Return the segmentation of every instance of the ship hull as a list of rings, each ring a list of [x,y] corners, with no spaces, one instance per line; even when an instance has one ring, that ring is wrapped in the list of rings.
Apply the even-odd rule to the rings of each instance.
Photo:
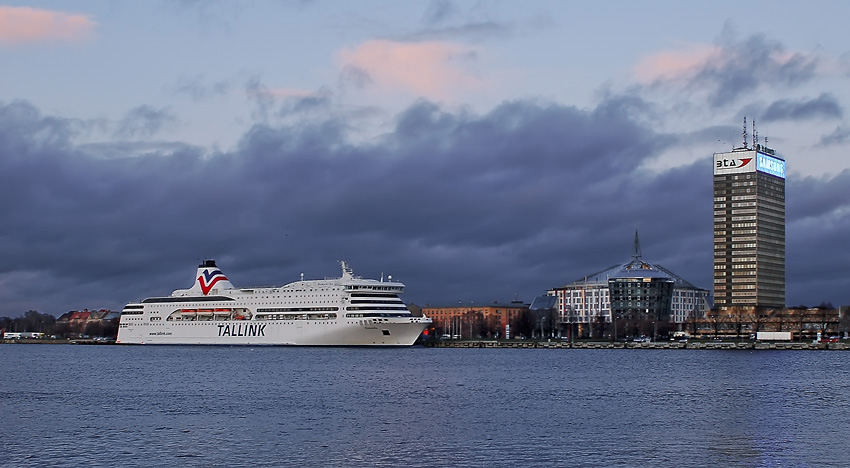
[[[298,346],[409,346],[413,344],[431,320],[423,321],[415,318],[396,323],[370,323],[366,320],[349,323],[326,323],[320,322],[294,323],[280,323],[257,321],[223,321],[191,322],[167,324],[137,324],[119,329],[117,342],[121,344],[209,345]]]

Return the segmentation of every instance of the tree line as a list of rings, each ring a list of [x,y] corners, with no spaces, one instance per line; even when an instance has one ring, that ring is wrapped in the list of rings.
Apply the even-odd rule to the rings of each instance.
[[[666,338],[672,336],[675,331],[689,332],[691,336],[748,338],[760,331],[791,331],[797,339],[813,337],[819,332],[826,336],[850,333],[850,314],[842,314],[828,302],[813,308],[800,306],[771,310],[756,310],[737,307],[726,310],[713,309],[703,315],[695,310],[683,323],[670,323],[667,315],[659,318],[643,313],[615,313],[613,321],[601,313],[587,321],[580,322],[578,315],[573,312],[560,317],[556,309],[540,310],[526,310],[515,316],[509,321],[511,337],[542,338],[556,337],[574,339],[630,340],[635,337]],[[432,340],[446,335],[466,339],[491,339],[504,338],[504,331],[499,322],[479,311],[470,310],[444,323],[435,323],[427,336]]]

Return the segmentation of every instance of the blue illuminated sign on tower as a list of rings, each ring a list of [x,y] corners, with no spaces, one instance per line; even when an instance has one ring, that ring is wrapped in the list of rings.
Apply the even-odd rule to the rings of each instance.
[[[756,170],[768,174],[785,179],[786,165],[784,160],[761,153],[757,153]]]

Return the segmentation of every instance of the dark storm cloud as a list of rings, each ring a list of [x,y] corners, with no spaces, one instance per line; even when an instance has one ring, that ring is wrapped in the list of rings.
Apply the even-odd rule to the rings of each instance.
[[[121,138],[141,138],[150,137],[158,133],[164,126],[176,123],[178,119],[167,109],[156,109],[151,106],[143,105],[129,111],[122,120],[117,123],[117,127],[114,136]]]
[[[847,143],[850,139],[850,130],[840,127],[836,127],[832,133],[825,135],[820,139],[819,144],[820,146],[824,146],[841,145]]]
[[[843,117],[843,109],[836,97],[830,94],[824,93],[817,98],[808,100],[801,100],[783,99],[774,102],[767,107],[761,116],[761,120],[768,122],[782,120],[805,120],[821,118],[824,119],[838,119]]]
[[[39,154],[47,149],[67,149],[70,145],[70,139],[74,134],[74,121],[65,119],[46,116],[42,116],[37,108],[25,101],[18,100],[7,104],[0,100],[0,132],[0,147],[4,152],[3,157],[12,159],[25,158],[34,154]]]
[[[788,301],[793,304],[802,303],[813,306],[825,301],[837,305],[850,303],[850,279],[845,273],[850,257],[850,199],[845,195],[850,184],[850,170],[845,170],[833,177],[811,177],[791,179],[787,192],[787,239]]]
[[[688,92],[707,92],[708,104],[714,107],[722,107],[738,102],[748,101],[745,97],[750,93],[765,87],[785,89],[808,82],[815,77],[819,60],[816,56],[788,52],[780,42],[771,40],[760,34],[753,35],[741,41],[735,40],[735,34],[725,30],[722,37],[731,38],[719,44],[719,51],[704,62],[692,68],[688,73],[684,86]],[[675,83],[665,79],[660,79],[651,86],[656,88],[665,89]]]
[[[357,274],[373,278],[387,273],[408,284],[407,301],[431,304],[526,299],[629,258],[635,226],[640,229],[644,258],[668,268],[701,287],[711,288],[711,168],[705,160],[655,173],[640,167],[681,140],[680,136],[659,134],[636,117],[645,104],[633,98],[612,96],[592,110],[522,101],[507,102],[484,115],[449,111],[423,100],[398,115],[393,130],[367,143],[352,143],[345,119],[307,120],[292,126],[254,125],[232,152],[211,154],[187,145],[127,147],[127,157],[103,157],[104,148],[74,145],[69,122],[46,116],[27,103],[0,104],[0,197],[15,202],[0,204],[0,283],[11,286],[0,289],[0,315],[17,315],[30,308],[57,314],[76,308],[120,307],[123,302],[188,286],[197,260],[214,257],[235,285],[252,286],[296,280],[303,271],[308,279],[338,274],[335,260],[349,259]],[[847,181],[842,178],[803,182],[803,189],[789,188],[799,202],[833,206],[820,211],[795,204],[794,217],[806,212],[805,225],[817,224],[826,247],[847,247],[834,228],[847,225],[837,188]],[[792,302],[843,301],[833,296],[810,298],[801,290]],[[828,260],[826,249],[807,248],[812,261]],[[801,227],[789,231],[789,242],[800,242]],[[833,278],[835,271],[824,272],[815,278]]]
[[[759,85],[776,86],[794,86],[808,81],[815,75],[816,59],[797,53],[788,55],[780,42],[768,40],[764,35],[758,34],[751,36],[742,42],[731,42],[723,45],[720,56],[708,61],[697,74],[692,84],[698,87],[707,87],[713,90],[710,94],[709,103],[714,106],[723,106],[737,100],[746,93],[755,90]]]
[[[289,226],[291,233],[310,229],[303,242],[318,243],[305,251],[344,251],[343,244],[357,245],[353,264],[380,257],[398,276],[419,284],[420,299],[505,299],[527,290],[530,282],[545,281],[533,287],[535,293],[567,280],[558,272],[574,261],[581,265],[568,278],[597,265],[588,259],[588,245],[568,243],[570,236],[582,241],[589,237],[630,242],[632,225],[646,212],[658,213],[659,203],[631,205],[635,192],[642,192],[645,175],[630,176],[636,166],[663,147],[666,140],[627,120],[613,116],[607,106],[589,114],[573,108],[537,105],[521,101],[505,104],[483,117],[449,113],[426,101],[412,107],[398,117],[395,131],[377,145],[357,148],[347,146],[340,125],[297,133],[268,128],[255,128],[242,143],[241,155],[291,155],[286,159],[273,158],[263,164],[263,176],[293,172],[275,165],[298,164],[298,173],[313,175],[288,182],[264,198],[288,201],[289,219],[303,221]],[[619,216],[628,219],[625,230],[609,220]],[[618,209],[610,209],[611,197],[623,199]],[[340,148],[329,155],[314,145]],[[565,259],[563,252],[574,252],[577,257]],[[595,249],[596,253],[610,249],[610,244]],[[488,283],[493,290],[481,295]],[[618,254],[604,264],[621,259]],[[661,200],[662,207],[673,200]],[[327,242],[338,236],[340,242]]]

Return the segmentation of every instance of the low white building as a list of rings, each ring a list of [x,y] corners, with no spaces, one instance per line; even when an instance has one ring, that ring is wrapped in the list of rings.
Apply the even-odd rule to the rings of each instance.
[[[40,332],[5,332],[3,335],[3,339],[11,340],[14,339],[39,339],[44,338],[44,333]]]

